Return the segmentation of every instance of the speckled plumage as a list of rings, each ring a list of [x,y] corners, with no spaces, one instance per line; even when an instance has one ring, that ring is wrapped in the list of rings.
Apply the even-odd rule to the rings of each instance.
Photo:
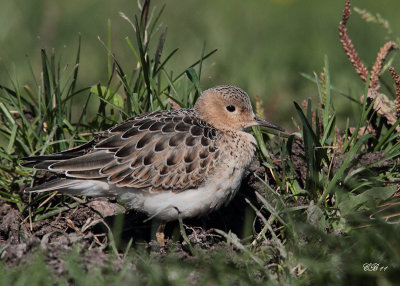
[[[43,169],[61,175],[58,179],[29,189],[38,192],[57,190],[65,193],[95,196],[117,196],[130,207],[146,213],[163,221],[168,221],[205,214],[220,207],[224,203],[229,202],[239,187],[245,169],[251,162],[256,146],[255,138],[243,129],[255,125],[264,125],[271,128],[281,129],[274,125],[255,117],[247,94],[239,88],[228,86],[220,86],[204,92],[193,109],[166,110],[152,112],[133,117],[96,136],[92,141],[81,146],[62,152],[43,156],[24,158],[24,166],[39,169]]]

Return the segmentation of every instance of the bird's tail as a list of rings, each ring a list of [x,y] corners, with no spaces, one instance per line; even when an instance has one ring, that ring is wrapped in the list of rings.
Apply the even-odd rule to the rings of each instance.
[[[49,170],[49,168],[52,164],[81,156],[85,154],[85,150],[93,146],[93,140],[87,143],[71,149],[65,151],[47,155],[27,157],[19,159],[22,161],[21,166],[29,168],[33,168],[39,170]]]

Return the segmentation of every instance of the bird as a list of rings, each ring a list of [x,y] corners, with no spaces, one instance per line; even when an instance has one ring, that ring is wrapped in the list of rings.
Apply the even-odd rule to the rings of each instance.
[[[98,134],[89,142],[77,147],[53,154],[22,158],[22,166],[39,170],[45,170],[57,175],[56,179],[25,190],[38,193],[56,190],[64,194],[100,197],[115,196],[128,207],[147,214],[150,219],[155,218],[161,222],[156,233],[157,240],[161,247],[165,245],[164,229],[166,222],[205,215],[229,203],[239,189],[244,172],[253,160],[256,149],[256,139],[247,131],[250,126],[261,126],[284,132],[283,128],[259,117],[254,114],[248,94],[240,88],[227,85],[222,85],[205,90],[198,99],[193,108],[154,111],[132,117]]]

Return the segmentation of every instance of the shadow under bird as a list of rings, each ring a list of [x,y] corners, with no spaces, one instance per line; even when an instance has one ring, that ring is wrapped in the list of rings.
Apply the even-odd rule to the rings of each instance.
[[[261,126],[284,131],[282,128],[255,116],[248,95],[239,88],[231,86],[219,86],[204,91],[197,101],[193,109],[164,110],[151,112],[133,117],[95,136],[90,142],[75,148],[61,152],[42,156],[23,158],[23,166],[41,170],[45,170],[58,174],[58,178],[26,190],[33,192],[43,192],[57,190],[66,194],[93,196],[116,196],[130,208],[146,213],[151,218],[157,218],[162,222],[157,233],[157,241],[164,246],[164,236],[163,232],[166,222],[174,220],[203,215],[217,209],[231,200],[239,188],[245,170],[253,159],[256,147],[256,139],[244,129],[253,126]]]

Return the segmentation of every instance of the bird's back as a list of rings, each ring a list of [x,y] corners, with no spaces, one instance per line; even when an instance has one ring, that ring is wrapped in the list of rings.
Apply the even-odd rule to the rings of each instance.
[[[189,109],[166,111],[156,111],[131,118],[113,127],[97,136],[90,142],[78,147],[63,152],[41,156],[24,158],[23,166],[51,171],[60,175],[58,182],[52,182],[32,188],[32,191],[45,191],[53,189],[60,189],[67,192],[76,190],[81,184],[96,183],[107,191],[106,184],[118,187],[126,187],[138,189],[148,189],[152,191],[161,191],[165,190],[177,192],[200,185],[215,169],[215,163],[220,153],[217,144],[218,130],[198,118],[193,110]]]

